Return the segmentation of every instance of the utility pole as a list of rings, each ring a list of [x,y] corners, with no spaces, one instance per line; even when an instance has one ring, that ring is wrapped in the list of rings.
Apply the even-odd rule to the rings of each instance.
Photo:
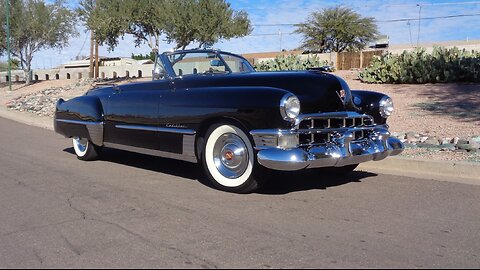
[[[413,46],[412,33],[411,28],[411,24],[410,19],[407,23],[407,25],[409,26],[410,40],[410,44],[412,48]]]
[[[99,52],[99,44],[97,38],[95,38],[95,75],[95,79],[98,79],[100,77],[99,74],[99,59],[100,61]]]
[[[417,4],[417,5],[419,8],[419,14],[418,23],[419,23],[418,27],[417,42],[417,48],[419,45],[420,36],[421,26],[421,14],[422,6],[421,4]]]
[[[94,42],[94,34],[92,30],[90,32],[90,53],[89,74],[89,78],[94,78]]]
[[[279,33],[280,45],[280,51],[282,51],[282,33],[279,29]]]
[[[10,29],[10,0],[6,0],[6,13],[7,35],[7,41],[8,61],[8,77],[9,87],[9,91],[12,91],[12,87],[11,66],[11,53],[10,34],[11,36]]]

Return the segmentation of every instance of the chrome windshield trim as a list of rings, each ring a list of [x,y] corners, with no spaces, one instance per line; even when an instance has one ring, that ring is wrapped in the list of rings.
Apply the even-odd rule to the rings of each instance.
[[[163,132],[180,134],[191,135],[195,135],[196,131],[188,129],[171,128],[163,127],[139,126],[141,125],[116,125],[115,127],[120,129],[135,130],[147,131],[158,132]]]
[[[56,119],[57,122],[69,123],[70,124],[87,125],[103,125],[103,122],[92,122],[86,121],[74,120]]]

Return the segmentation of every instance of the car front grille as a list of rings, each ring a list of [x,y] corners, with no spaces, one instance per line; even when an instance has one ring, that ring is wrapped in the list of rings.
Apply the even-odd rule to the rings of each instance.
[[[335,138],[341,137],[346,132],[351,132],[354,136],[354,141],[365,139],[370,135],[374,128],[374,121],[372,117],[367,115],[362,115],[355,113],[347,113],[349,114],[315,115],[308,116],[301,120],[297,126],[297,131],[299,135],[299,140],[300,146],[310,146],[328,143],[331,142]]]

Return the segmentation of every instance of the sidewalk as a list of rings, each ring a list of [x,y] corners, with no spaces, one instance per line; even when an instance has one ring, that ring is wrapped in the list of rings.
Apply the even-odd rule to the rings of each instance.
[[[398,156],[393,157],[389,157],[385,160],[365,163],[359,165],[358,169],[371,172],[396,175],[426,179],[430,179],[468,184],[480,185],[480,163],[455,161],[442,161],[419,159],[409,158]]]
[[[2,117],[8,119],[25,124],[46,129],[53,130],[53,119],[48,117],[43,117],[32,114],[25,112],[12,111],[7,109],[4,105],[5,104],[1,104],[0,107],[0,117]]]

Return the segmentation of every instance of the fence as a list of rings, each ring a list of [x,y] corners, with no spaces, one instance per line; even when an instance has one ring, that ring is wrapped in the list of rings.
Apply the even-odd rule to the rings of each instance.
[[[336,68],[339,70],[347,70],[359,68],[365,68],[369,66],[374,56],[380,56],[385,52],[382,50],[375,50],[377,51],[346,52],[338,53],[337,56]]]

